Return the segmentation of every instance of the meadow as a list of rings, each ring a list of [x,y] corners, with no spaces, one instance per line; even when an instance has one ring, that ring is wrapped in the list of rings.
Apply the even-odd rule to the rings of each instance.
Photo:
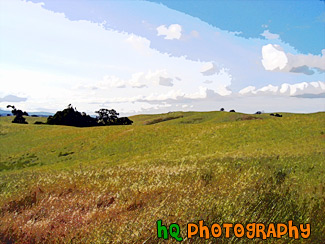
[[[325,113],[301,114],[280,113],[284,116],[280,118],[265,114],[257,115],[223,112],[174,112],[165,114],[131,116],[134,125],[79,128],[75,127],[50,125],[35,125],[34,122],[47,119],[27,117],[28,125],[11,123],[12,117],[0,117],[0,240],[4,243],[178,243],[172,238],[165,240],[157,237],[156,221],[161,219],[164,225],[175,223],[179,224],[184,243],[324,243],[325,237]],[[186,223],[204,220],[205,225],[228,223],[282,223],[292,220],[294,224],[311,223],[311,233],[309,238],[296,240],[286,235],[280,238],[259,239],[239,238],[235,236],[205,239],[198,236],[186,239]]]

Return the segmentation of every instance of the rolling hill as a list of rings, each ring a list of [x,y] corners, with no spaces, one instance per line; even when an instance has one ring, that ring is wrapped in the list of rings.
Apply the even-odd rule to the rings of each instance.
[[[321,243],[324,237],[325,203],[325,142],[325,113],[303,114],[280,113],[284,116],[279,118],[265,114],[257,115],[223,112],[173,112],[165,114],[132,116],[133,125],[83,128],[47,125],[34,125],[33,122],[47,119],[27,117],[28,125],[11,124],[12,117],[0,117],[0,238],[1,242],[33,243],[175,243],[174,239],[163,240],[157,237],[156,221],[160,219],[164,225],[179,223],[181,234],[186,243],[186,223],[204,220],[205,225],[216,223],[283,223],[293,219],[294,224],[311,223],[311,236],[307,239],[294,240],[288,236],[266,239],[265,243]],[[247,243],[247,238],[229,237],[222,236],[209,241],[224,243]],[[190,243],[204,243],[205,239],[195,236]],[[252,242],[259,242],[261,238],[255,238]]]

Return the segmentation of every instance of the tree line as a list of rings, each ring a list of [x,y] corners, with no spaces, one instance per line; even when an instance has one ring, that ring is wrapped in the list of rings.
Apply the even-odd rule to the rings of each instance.
[[[118,117],[119,113],[118,113],[113,109],[107,109],[103,108],[94,112],[98,114],[95,118],[90,116],[83,112],[80,112],[70,104],[69,104],[67,108],[61,111],[57,111],[53,116],[48,116],[46,123],[39,122],[35,122],[35,124],[63,125],[81,127],[101,126],[112,125],[130,125],[134,122],[127,117]],[[22,116],[28,116],[28,113],[21,110],[16,109],[15,106],[9,105],[8,104],[7,108],[12,108],[12,114],[16,116],[12,122],[13,123],[27,124],[26,119]]]

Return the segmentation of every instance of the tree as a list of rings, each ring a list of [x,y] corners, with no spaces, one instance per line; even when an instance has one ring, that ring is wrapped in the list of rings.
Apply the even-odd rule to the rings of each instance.
[[[117,119],[117,124],[120,125],[130,125],[134,122],[127,117],[122,117]]]
[[[98,123],[102,125],[130,125],[134,122],[133,121],[126,117],[124,117],[118,118],[119,113],[115,112],[117,111],[113,109],[107,109],[103,108],[94,112],[99,114],[100,115],[96,118],[98,119]]]
[[[16,109],[15,106],[11,105],[7,105],[7,108],[12,108],[12,114],[16,116],[15,117],[13,121],[11,122],[14,123],[27,124],[29,123],[25,121],[27,120],[22,116],[28,116],[28,113],[24,111],[24,112],[21,110]]]
[[[220,111],[224,111],[224,108],[221,108]]]
[[[103,108],[94,112],[99,114],[100,115],[96,118],[98,119],[98,123],[102,125],[130,125],[134,122],[133,121],[126,117],[124,117],[118,118],[119,113],[115,112],[117,111],[113,109],[107,109]]]
[[[53,116],[49,116],[47,120],[47,124],[64,125],[82,127],[96,126],[98,124],[96,119],[91,117],[85,113],[79,113],[75,107],[74,109],[70,103],[67,108],[62,111],[57,111],[55,115]]]
[[[98,123],[105,124],[103,125],[110,124],[116,124],[118,117],[119,113],[115,112],[117,111],[113,109],[109,110],[109,109],[102,108],[102,109],[94,112],[99,114],[98,119]]]

